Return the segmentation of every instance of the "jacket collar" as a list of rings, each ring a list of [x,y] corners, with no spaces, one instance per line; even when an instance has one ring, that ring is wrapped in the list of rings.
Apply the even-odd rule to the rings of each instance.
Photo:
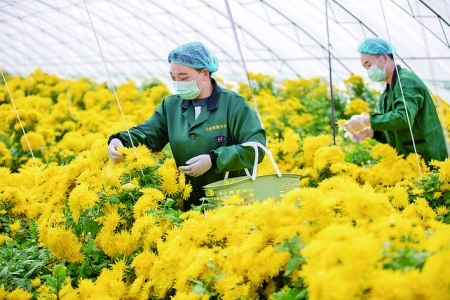
[[[207,103],[207,110],[209,111],[217,108],[220,94],[221,91],[219,86],[215,80],[214,78],[210,78],[213,86],[213,90],[211,95]],[[181,107],[187,109],[192,105],[192,101],[196,101],[194,100],[183,100],[181,104]]]
[[[399,71],[400,73],[401,67],[400,65],[397,65],[397,67],[393,72],[392,83],[391,85],[387,84],[386,86],[386,90],[388,90],[394,86],[395,86],[398,76],[398,73]],[[398,72],[396,71],[398,70]]]

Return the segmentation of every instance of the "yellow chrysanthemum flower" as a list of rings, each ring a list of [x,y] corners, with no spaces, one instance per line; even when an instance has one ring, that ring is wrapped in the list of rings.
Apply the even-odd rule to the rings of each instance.
[[[439,215],[444,216],[448,214],[449,210],[446,206],[441,206],[439,207],[438,207],[436,211],[437,215]]]
[[[26,138],[24,134],[20,140],[20,141],[23,151],[27,152],[30,151],[30,146],[33,151],[40,149],[46,145],[46,143],[43,137],[39,134],[35,132],[31,131],[30,131],[26,133]]]
[[[33,293],[26,291],[19,287],[18,287],[8,294],[7,295],[4,299],[11,300],[28,300],[32,298],[33,297]]]
[[[306,166],[312,166],[314,162],[314,154],[317,150],[318,149],[325,146],[331,142],[331,137],[328,135],[318,135],[320,136],[311,137],[307,137],[303,139],[303,155]]]
[[[347,115],[354,114],[360,114],[366,112],[370,112],[370,104],[362,99],[358,98],[353,98],[348,104],[345,112],[343,113]]]
[[[59,227],[49,229],[48,239],[45,242],[46,246],[50,249],[55,257],[68,260],[72,262],[80,262],[84,260],[83,253],[82,255],[81,250],[82,244],[71,230],[67,230]]]
[[[72,131],[68,131],[64,136],[62,140],[58,143],[58,147],[61,149],[72,151],[75,153],[79,153],[80,152],[86,148],[86,144],[85,139],[81,133],[80,132]]]
[[[160,166],[156,172],[161,178],[161,188],[164,193],[169,196],[171,196],[178,192],[179,188],[177,181],[178,170],[177,170],[174,159],[170,158],[172,159],[166,159],[164,163]]]
[[[9,225],[10,229],[12,234],[14,235],[16,232],[17,231],[22,228],[22,227],[20,223],[20,221],[17,221]]]
[[[314,154],[314,168],[318,170],[321,170],[332,165],[336,163],[344,163],[345,154],[342,151],[340,147],[336,146],[330,146],[326,147],[323,147],[318,149]]]
[[[40,286],[41,282],[40,277],[37,277],[31,281],[31,285],[34,287],[36,287]]]
[[[12,241],[12,238],[9,237],[2,234],[0,234],[0,245],[6,242],[8,242]]]
[[[97,193],[90,190],[87,184],[81,183],[80,185],[76,186],[69,196],[68,202],[71,209],[73,218],[75,222],[78,222],[81,212],[85,210],[94,206],[98,200]]]
[[[138,241],[134,239],[131,233],[127,231],[123,230],[122,231],[116,234],[114,234],[114,238],[115,248],[116,248],[118,253],[122,254],[126,257],[130,256],[135,251],[138,249]]]
[[[0,141],[0,165],[12,166],[12,156],[10,150],[6,147],[4,143]]]
[[[137,255],[136,256],[131,264],[131,265],[135,270],[136,276],[142,276],[146,278],[149,278],[151,271],[155,261],[158,259],[156,255],[153,252],[149,251],[143,251],[143,252]]]
[[[439,192],[435,192],[433,196],[433,199],[440,199],[438,198],[442,197],[442,192],[438,191]]]

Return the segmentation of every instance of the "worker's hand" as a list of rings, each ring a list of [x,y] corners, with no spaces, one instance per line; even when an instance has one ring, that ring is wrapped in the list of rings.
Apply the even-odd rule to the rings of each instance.
[[[209,170],[212,166],[211,159],[209,155],[208,154],[204,154],[202,155],[196,156],[190,159],[186,162],[187,166],[180,166],[178,169],[184,173],[188,175],[193,177],[197,177],[203,174]]]
[[[119,147],[124,147],[120,139],[115,138],[113,139],[112,139],[108,146],[108,154],[112,161],[115,163],[121,162],[123,159],[122,153],[121,153],[116,149]]]
[[[367,114],[361,114],[359,115],[355,115],[351,117],[349,121],[345,122],[341,127],[343,129],[353,135],[359,132],[368,127],[371,127],[370,118]]]
[[[364,129],[356,133],[357,134],[352,134],[348,132],[345,133],[344,137],[349,137],[353,142],[357,143],[361,143],[364,139],[373,137],[374,133],[373,129],[369,127],[368,127]]]

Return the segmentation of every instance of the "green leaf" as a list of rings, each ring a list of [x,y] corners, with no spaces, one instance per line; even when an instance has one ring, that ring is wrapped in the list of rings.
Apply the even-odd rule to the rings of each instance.
[[[182,221],[181,219],[176,216],[169,214],[164,214],[164,218],[170,219],[174,221],[174,222],[181,223]]]
[[[284,291],[279,292],[271,295],[274,299],[279,300],[295,300],[306,299],[308,293],[306,289],[293,289],[289,288]]]
[[[54,271],[55,277],[60,281],[64,279],[66,275],[66,269],[64,265],[61,264],[57,266]]]
[[[284,274],[284,276],[288,276],[293,273],[293,272],[298,265],[305,261],[306,260],[302,257],[298,255],[293,257],[288,261],[288,262],[286,266],[286,270]]]
[[[7,265],[6,267],[4,267],[0,273],[0,278],[5,278],[8,273],[8,269],[9,269]]]
[[[84,233],[86,233],[86,234],[90,232],[92,236],[95,236],[98,232],[100,227],[98,223],[99,222],[97,222],[93,220],[87,220],[84,222],[83,229]]]
[[[207,267],[215,273],[217,272],[217,269],[214,264],[212,264],[208,263],[207,266]]]
[[[36,270],[42,268],[42,267],[44,263],[45,262],[38,262],[22,277],[27,278],[28,278],[32,275],[33,275]]]
[[[226,276],[228,274],[226,273],[221,273],[223,274],[216,275],[214,279],[216,281]]]
[[[116,195],[111,195],[110,198],[110,203],[115,204],[119,204],[120,202],[120,198]]]
[[[142,178],[147,184],[152,182],[153,180],[152,181],[152,176],[147,174],[148,175],[144,175]]]
[[[170,198],[167,198],[167,199],[164,206],[165,208],[169,208],[172,207],[175,202],[176,201]]]
[[[198,294],[204,294],[208,291],[207,290],[204,286],[203,288],[203,285],[195,285],[193,289],[193,293]]]
[[[47,280],[48,285],[49,285],[54,288],[56,288],[57,284],[57,282],[56,278],[50,275],[44,275],[46,276],[42,276],[42,280],[43,278],[46,282]]]
[[[295,300],[306,299],[307,295],[307,290],[305,289],[301,289],[289,288],[284,291],[279,291],[281,292],[274,293],[271,295],[274,299],[279,300]]]

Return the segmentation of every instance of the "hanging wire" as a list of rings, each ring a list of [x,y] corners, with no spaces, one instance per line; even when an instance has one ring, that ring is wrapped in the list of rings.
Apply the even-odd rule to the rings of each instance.
[[[447,16],[448,20],[450,20],[450,14],[448,9],[447,6],[446,0],[443,0],[445,8],[446,8]]]
[[[235,27],[235,23],[232,16],[231,10],[229,5],[228,0],[224,0],[225,2],[226,7],[229,20],[231,24],[231,26],[238,49],[247,79],[250,90],[251,96],[254,104],[254,108],[257,115],[260,120],[262,128],[263,127],[264,129],[264,126],[260,115],[258,109],[256,99],[254,95],[248,71],[245,62],[241,49],[239,41]]]
[[[333,133],[333,144],[336,145],[336,137],[335,118],[335,114],[334,97],[333,93],[332,76],[331,54],[331,47],[329,31],[328,14],[328,0],[325,0],[326,22],[327,35],[328,47],[328,55],[329,71],[330,93],[331,116],[331,125]]]
[[[135,154],[137,161],[138,159],[138,155],[130,134],[129,128],[126,121],[122,108],[112,81],[112,79],[108,68],[98,39],[94,27],[88,8],[86,4],[85,0],[83,0],[84,5],[86,9],[93,32],[96,39],[97,44],[108,76],[110,83],[112,89],[122,117],[124,123],[128,134],[129,139]],[[143,170],[140,166],[140,170],[143,176],[144,176]]]
[[[397,75],[397,79],[398,79],[401,92],[403,101],[404,103],[408,124],[410,131],[413,145],[416,157],[416,159],[420,176],[420,179],[422,179],[422,170],[420,164],[419,157],[417,151],[411,124],[409,116],[409,114],[406,102],[404,95],[403,88],[401,82],[401,80],[398,69],[396,64],[394,55],[393,54],[394,60],[393,58],[395,69],[395,71]],[[382,2],[382,0],[380,0],[380,3],[384,20],[385,25],[388,36],[389,42],[389,46],[392,52],[392,44],[388,26],[387,23],[385,14]]]
[[[38,172],[39,172],[39,168],[30,144],[23,125],[17,109],[13,98],[8,85],[7,82],[6,78],[4,74],[3,69],[0,69],[6,87],[13,106],[19,122],[21,128],[25,138],[27,144],[33,159],[35,165]]]
[[[443,129],[444,136],[447,152],[447,156],[450,157],[450,147],[448,139],[448,131],[446,123],[444,109],[442,105],[441,97],[437,94],[438,90],[437,83],[436,85],[436,80],[434,68],[432,63],[431,60],[428,60],[429,65],[432,78],[432,84],[434,88],[436,96],[436,100],[438,108],[438,111],[441,117],[442,131]],[[431,57],[427,37],[423,26],[421,26],[421,29],[423,37],[427,57]],[[429,90],[427,91],[429,92],[431,97],[433,96]]]

